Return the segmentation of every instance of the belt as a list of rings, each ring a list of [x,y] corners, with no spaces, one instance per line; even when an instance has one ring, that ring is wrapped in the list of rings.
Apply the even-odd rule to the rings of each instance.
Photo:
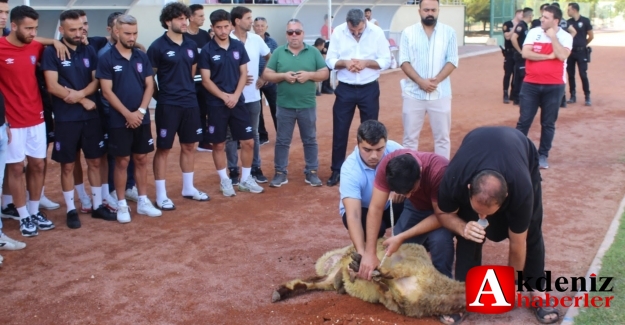
[[[506,52],[513,52],[517,50],[513,48],[512,48],[510,49],[505,49]]]
[[[587,47],[585,46],[581,47],[573,47],[573,50],[571,51],[586,51]]]
[[[343,84],[343,85],[354,88],[362,88],[371,85],[375,83],[377,83],[378,80],[377,79],[373,81],[365,84],[351,84],[340,81],[339,80],[339,84]]]

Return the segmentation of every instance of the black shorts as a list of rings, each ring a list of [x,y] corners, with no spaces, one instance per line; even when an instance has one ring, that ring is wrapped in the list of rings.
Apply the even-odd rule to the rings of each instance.
[[[225,105],[214,105],[209,107],[208,127],[209,139],[210,143],[216,144],[225,142],[227,137],[227,128],[230,127],[232,138],[238,140],[246,140],[253,139],[254,136],[252,128],[248,109],[244,102],[241,100],[232,110]]]
[[[200,121],[199,108],[195,107],[191,108],[185,108],[171,105],[157,104],[155,115],[155,121],[157,136],[157,148],[166,149],[171,149],[173,146],[174,138],[177,132],[180,143],[196,143],[200,141],[202,136],[203,130]]]
[[[146,154],[154,151],[154,141],[152,137],[150,124],[143,124],[134,129],[130,128],[111,128],[109,131],[109,154],[115,157],[127,157],[133,154]]]
[[[94,159],[101,158],[106,152],[100,119],[97,118],[84,121],[60,122],[56,121],[56,129],[54,146],[52,152],[52,160],[61,163],[73,163],[76,159],[76,152],[82,149],[86,159]]]
[[[43,113],[46,130],[46,134],[47,142],[48,144],[54,142],[55,138],[55,125],[52,112],[51,110],[44,109]]]

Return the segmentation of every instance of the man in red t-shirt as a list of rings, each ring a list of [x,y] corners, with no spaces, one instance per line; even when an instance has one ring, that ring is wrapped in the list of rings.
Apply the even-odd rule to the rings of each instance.
[[[438,210],[438,189],[449,160],[442,156],[432,153],[419,152],[411,149],[399,149],[385,156],[381,161],[376,172],[373,192],[367,215],[366,247],[360,266],[359,274],[362,278],[371,279],[371,272],[381,263],[376,254],[377,236],[381,221],[383,211],[391,191],[405,196],[404,210],[400,216],[395,216],[394,236],[384,241],[387,256],[391,255],[405,242],[422,244],[431,254],[433,264],[438,271],[450,277],[454,255],[453,236],[449,230],[442,228],[435,215]]]
[[[46,130],[43,114],[43,106],[35,71],[43,50],[43,45],[33,39],[36,37],[39,14],[29,6],[17,6],[10,11],[11,33],[5,38],[0,39],[0,76],[21,76],[17,78],[0,78],[0,91],[5,95],[5,100],[7,120],[11,127],[12,135],[12,140],[8,147],[7,159],[9,187],[19,216],[21,234],[28,237],[38,235],[37,229],[44,230],[54,229],[54,224],[39,212],[39,202],[42,191],[44,162],[47,152]],[[23,174],[23,162],[26,158],[28,160],[30,197],[27,208],[26,201]]]

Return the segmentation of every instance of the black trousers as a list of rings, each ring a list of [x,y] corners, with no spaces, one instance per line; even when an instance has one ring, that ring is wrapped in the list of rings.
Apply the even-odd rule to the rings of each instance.
[[[341,82],[340,81],[335,91],[336,98],[333,107],[333,131],[332,154],[332,163],[331,167],[332,171],[339,172],[346,156],[349,132],[354,115],[356,106],[358,106],[360,113],[360,123],[369,120],[377,120],[379,112],[379,98],[380,92],[378,80],[364,85],[352,85]]]
[[[512,87],[512,91],[510,96],[515,100],[519,102],[519,97],[525,75],[525,66],[526,60],[522,58],[521,54],[517,53],[513,54],[514,62],[514,78],[513,85],[517,85]]]
[[[576,80],[575,76],[576,72],[576,65],[577,65],[582,83],[583,92],[586,97],[590,96],[589,82],[587,74],[588,62],[588,54],[586,48],[577,48],[573,50],[567,60],[567,70],[569,85],[570,95],[575,97],[576,91]]]
[[[397,224],[400,217],[404,209],[404,203],[403,202],[399,203],[393,203],[392,206],[384,210],[382,220],[378,234],[378,238],[383,237],[387,229],[391,227],[390,210],[393,209],[394,221],[395,225]],[[366,225],[368,209],[363,207],[361,211],[361,222],[364,232],[366,239]],[[341,218],[346,229],[348,229],[348,226],[345,212]]]
[[[201,83],[202,82],[196,82],[196,91],[197,101],[199,106],[200,116],[200,123],[203,131],[202,136],[200,140],[200,144],[207,144],[211,142],[208,139],[209,132],[208,131],[208,116],[209,112],[208,105],[206,99],[206,95],[205,90]]]
[[[526,257],[523,275],[531,289],[543,289],[545,284],[543,280],[537,283],[536,278],[545,276],[545,250],[542,232],[543,209],[542,202],[542,194],[540,176],[537,167],[533,177],[533,210],[527,234],[526,245]],[[473,267],[481,265],[482,259],[482,244],[467,240],[460,236],[456,236],[457,241],[456,250],[456,259],[455,278],[460,281],[465,281],[468,271]],[[486,229],[486,237],[496,243],[508,238],[508,211],[500,209],[497,213],[488,217],[489,225]],[[466,221],[477,221],[478,217],[469,204],[467,207],[461,207],[459,214],[460,218]]]
[[[506,51],[504,59],[504,70],[503,87],[504,93],[508,93],[509,86],[512,90],[512,93],[514,93],[514,85],[517,84],[514,79],[515,71],[515,66],[514,53],[510,51]],[[512,80],[512,85],[509,84]]]
[[[259,117],[259,128],[258,126],[259,139],[263,140],[268,138],[268,133],[265,126],[262,107],[262,95],[264,94],[267,101],[269,105],[271,115],[274,125],[276,132],[277,132],[276,104],[277,96],[277,85],[272,83],[267,85],[260,88],[261,100],[261,109]]]

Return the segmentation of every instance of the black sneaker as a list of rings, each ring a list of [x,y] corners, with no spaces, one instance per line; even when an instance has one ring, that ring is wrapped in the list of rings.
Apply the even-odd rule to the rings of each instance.
[[[9,219],[20,220],[19,214],[14,204],[10,203],[11,204],[8,204],[6,208],[2,208],[1,211],[1,217],[4,218]]]
[[[38,236],[37,225],[34,221],[32,216],[30,216],[20,220],[20,231],[22,235],[23,236],[27,237]]]
[[[97,209],[93,209],[91,213],[93,218],[102,219],[108,221],[117,221],[117,213],[112,212],[103,205],[100,205]]]
[[[69,229],[77,229],[81,227],[81,223],[79,219],[79,215],[75,209],[72,210],[68,212],[67,211],[67,216],[66,223]]]
[[[50,230],[55,228],[55,225],[48,219],[44,213],[40,211],[36,214],[31,216],[31,218],[36,225],[39,230]]]
[[[229,178],[231,179],[233,187],[239,184],[239,180],[240,176],[238,168],[229,168]]]
[[[268,181],[268,179],[264,176],[262,171],[260,167],[256,168],[252,168],[251,174],[258,184],[259,183],[267,183]]]

